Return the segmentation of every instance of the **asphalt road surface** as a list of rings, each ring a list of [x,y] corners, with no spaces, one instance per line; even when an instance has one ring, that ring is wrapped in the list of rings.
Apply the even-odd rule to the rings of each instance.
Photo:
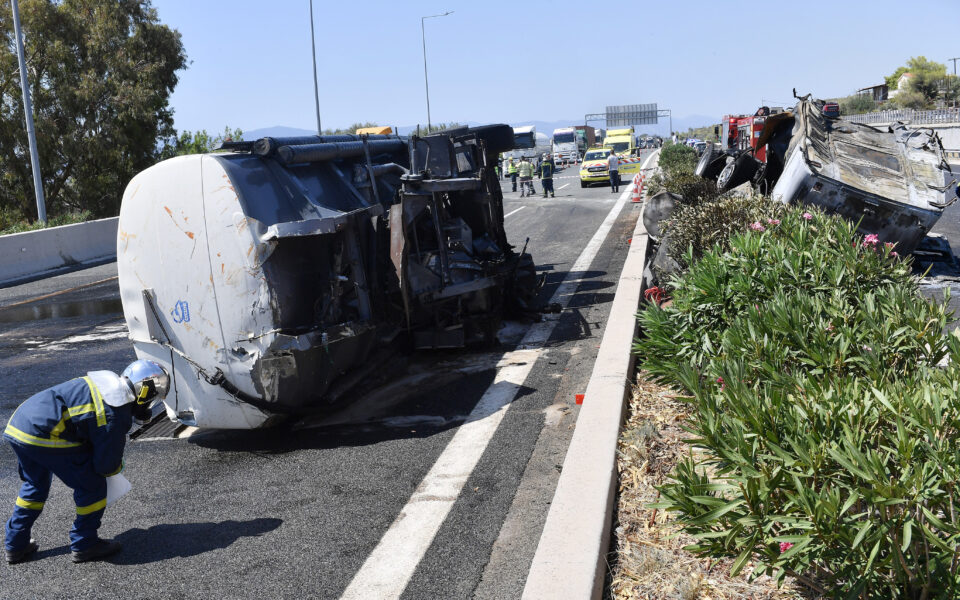
[[[601,186],[581,190],[575,167],[557,173],[555,199],[520,198],[505,180],[505,221],[510,241],[520,247],[529,236],[529,250],[546,281],[541,298],[563,302],[565,310],[538,323],[506,323],[497,351],[430,352],[396,360],[392,382],[349,401],[338,412],[269,430],[248,432],[196,432],[186,437],[144,436],[128,444],[125,473],[134,490],[107,511],[100,534],[123,542],[123,552],[107,562],[79,565],[70,563],[67,533],[75,511],[70,491],[57,481],[33,535],[42,546],[36,560],[16,566],[0,565],[0,597],[5,598],[334,598],[519,598],[578,413],[574,395],[585,391],[639,208]],[[115,264],[0,290],[0,422],[4,423],[20,401],[39,390],[94,369],[120,370],[135,357],[120,313]],[[0,511],[12,508],[19,484],[12,450],[0,446]]]

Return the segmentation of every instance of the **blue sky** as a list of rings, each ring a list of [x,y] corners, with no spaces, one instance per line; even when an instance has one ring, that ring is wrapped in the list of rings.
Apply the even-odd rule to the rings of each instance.
[[[879,82],[911,56],[922,55],[940,62],[960,54],[960,3],[950,0],[880,1],[775,2],[699,0],[595,2],[416,0],[399,2],[314,0],[321,115],[324,127],[344,126],[360,120],[400,126],[426,122],[420,17],[452,10],[454,14],[425,21],[432,121],[518,122],[581,119],[584,113],[602,112],[606,105],[656,102],[678,117],[752,111],[762,102],[775,105],[791,100],[791,88],[821,97],[840,96]],[[308,0],[153,0],[161,21],[181,31],[190,63],[172,98],[177,129],[218,131],[227,125],[249,130],[279,125],[312,129],[315,125]]]

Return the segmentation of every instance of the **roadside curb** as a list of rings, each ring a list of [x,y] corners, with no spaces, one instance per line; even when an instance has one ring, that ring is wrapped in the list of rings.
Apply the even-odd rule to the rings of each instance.
[[[643,225],[642,210],[637,216],[637,221],[607,323],[553,499],[522,595],[523,600],[554,600],[558,598],[598,598],[602,596],[617,480],[616,459],[617,445],[635,364],[631,348],[637,329],[635,315],[639,307],[649,238]],[[635,184],[626,192],[633,193]]]

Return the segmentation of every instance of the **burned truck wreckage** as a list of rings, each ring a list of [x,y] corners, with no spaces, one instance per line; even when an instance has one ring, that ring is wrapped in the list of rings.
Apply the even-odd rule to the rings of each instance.
[[[792,112],[762,107],[755,115],[728,119],[739,123],[737,128],[725,126],[720,148],[712,147],[702,155],[694,174],[715,180],[721,193],[748,182],[756,190],[784,203],[810,205],[859,223],[860,233],[877,235],[881,242],[896,243],[899,254],[911,253],[918,246],[948,206],[957,200],[956,177],[946,160],[940,139],[932,128],[911,128],[908,123],[896,123],[884,129],[842,119],[836,104],[815,100],[808,95],[799,98]]]
[[[165,403],[168,417],[188,425],[213,428],[247,429],[266,426],[287,416],[321,411],[349,380],[364,379],[400,348],[454,348],[493,342],[506,312],[529,310],[539,286],[530,255],[514,251],[504,232],[502,197],[494,167],[498,153],[513,148],[513,132],[508,125],[456,129],[425,136],[349,135],[272,138],[224,144],[225,153],[183,156],[164,161],[135,176],[125,191],[119,219],[118,264],[120,290],[129,333],[138,356],[154,360],[171,369],[173,384]]]

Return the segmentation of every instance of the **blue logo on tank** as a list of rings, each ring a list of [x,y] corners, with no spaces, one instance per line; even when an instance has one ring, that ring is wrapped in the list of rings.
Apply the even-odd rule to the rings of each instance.
[[[189,303],[180,299],[175,305],[173,310],[171,312],[174,322],[179,324],[180,323],[189,322],[190,320]]]

